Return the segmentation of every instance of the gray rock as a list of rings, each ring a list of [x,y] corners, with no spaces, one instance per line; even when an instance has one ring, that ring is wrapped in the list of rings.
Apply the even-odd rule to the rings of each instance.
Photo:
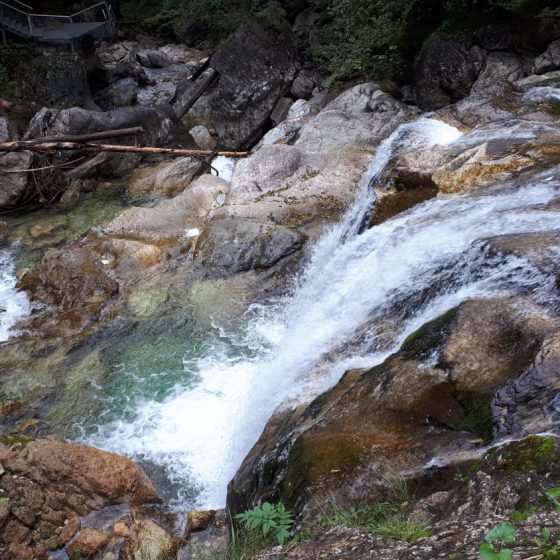
[[[425,42],[420,52],[416,66],[414,84],[416,102],[421,109],[426,110],[438,109],[463,98],[467,96],[476,78],[476,72],[475,65],[469,55],[469,51],[472,46],[472,40],[464,37],[452,37],[448,38],[432,35]]]
[[[189,132],[193,138],[198,147],[202,149],[210,150],[214,150],[217,146],[218,142],[210,133],[206,127],[202,125],[197,125],[189,130]]]
[[[14,209],[27,188],[29,173],[13,173],[13,171],[30,169],[33,157],[29,152],[7,153],[0,152],[0,210]],[[16,139],[17,135],[15,129],[7,118],[0,116],[0,142]]]
[[[253,269],[263,269],[270,268],[284,258],[298,251],[304,244],[305,236],[300,233],[281,226],[260,223],[250,220],[246,221],[226,217],[212,221],[210,226],[202,235],[198,245],[197,258],[203,265],[229,273],[247,271]]]
[[[254,154],[250,157],[240,160],[237,165],[232,180],[230,199],[238,202],[257,195],[271,191],[279,187],[300,168],[304,155],[297,147],[279,144],[280,145],[264,145]]]
[[[231,149],[242,149],[250,147],[258,141],[264,132],[264,128],[279,99],[287,93],[295,76],[297,55],[292,36],[287,32],[283,32],[257,24],[252,24],[237,31],[212,58],[209,64],[220,73],[217,81],[208,94],[199,99],[188,114],[185,121],[189,127],[199,124],[215,129],[222,145]]]
[[[112,84],[105,90],[96,96],[96,100],[102,108],[106,109],[118,107],[126,107],[135,103],[136,101],[139,88],[136,80],[132,78],[123,78]]]
[[[272,112],[270,117],[273,124],[276,125],[283,121],[287,116],[293,103],[291,99],[284,97],[282,97],[278,102]]]
[[[228,192],[229,184],[220,178],[210,175],[203,175],[188,188],[173,198],[161,202],[153,207],[135,207],[124,212],[103,228],[102,233],[104,237],[120,238],[158,245],[169,243],[173,244],[189,230],[202,227],[204,221],[212,211],[223,203],[221,195]]]
[[[391,132],[397,124],[414,114],[414,110],[385,93],[376,84],[368,83],[359,85],[345,92],[327,105],[322,111],[303,126],[299,132],[299,136],[295,143],[302,151],[311,152],[332,152],[349,149],[358,150],[372,149],[380,140]]]
[[[137,58],[141,65],[145,67],[152,68],[163,68],[171,64],[171,58],[165,53],[159,50],[154,50],[156,51],[141,52],[137,54]]]
[[[301,70],[297,75],[293,83],[290,91],[293,96],[299,99],[308,99],[311,95],[314,89],[317,84],[314,73],[308,70]]]
[[[484,66],[472,88],[473,91],[482,91],[492,87],[501,82],[513,82],[525,76],[523,61],[514,54],[503,52],[491,52],[487,58]]]
[[[533,72],[537,74],[541,74],[559,69],[560,67],[560,39],[550,44],[546,50],[539,56],[535,59],[534,63]]]
[[[134,170],[128,184],[128,193],[131,196],[142,197],[172,197],[184,191],[192,182],[205,166],[200,160],[188,157],[183,157],[153,165],[144,166]]]

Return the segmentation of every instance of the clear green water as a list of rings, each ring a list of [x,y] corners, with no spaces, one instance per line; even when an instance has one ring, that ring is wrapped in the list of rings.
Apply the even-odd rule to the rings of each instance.
[[[56,206],[21,215],[8,215],[2,216],[2,220],[6,221],[10,228],[8,243],[19,242],[20,247],[16,254],[16,268],[24,268],[33,266],[41,256],[46,248],[61,245],[70,240],[83,236],[90,228],[98,226],[111,220],[129,206],[124,194],[125,184],[116,183],[105,191],[85,193],[77,205],[67,208]],[[31,232],[33,228],[44,228],[54,226],[51,234],[32,237]]]

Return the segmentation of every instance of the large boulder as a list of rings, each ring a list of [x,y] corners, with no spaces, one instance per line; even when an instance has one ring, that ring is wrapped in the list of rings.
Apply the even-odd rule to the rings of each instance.
[[[53,310],[56,309],[58,316],[70,327],[80,327],[99,319],[105,306],[119,291],[118,283],[110,277],[100,257],[86,246],[60,249],[48,249],[41,260],[34,268],[23,275],[19,283],[19,288],[25,290],[33,301],[42,304],[29,319],[31,325],[45,327],[53,318]]]
[[[122,79],[132,78],[143,86],[150,82],[143,68],[136,59],[136,55],[138,47],[137,43],[128,41],[111,44],[105,44],[96,50],[94,62],[90,63],[89,79],[95,89],[102,89]]]
[[[211,58],[210,66],[219,72],[219,77],[212,89],[197,102],[185,118],[185,122],[190,126],[201,124],[215,130],[223,146],[232,149],[242,149],[250,147],[257,142],[264,132],[267,121],[277,103],[289,90],[296,73],[296,51],[293,39],[289,31],[282,31],[255,23],[239,29]]]
[[[414,114],[414,110],[406,106],[385,92],[375,83],[364,83],[356,86],[344,92],[332,101],[300,130],[295,145],[301,150],[308,152],[332,152],[352,150],[371,150],[383,138],[389,135],[396,126]]]
[[[503,52],[490,52],[487,58],[484,66],[478,77],[472,87],[473,91],[483,91],[503,81],[515,82],[526,75],[523,60],[519,57],[511,53]]]
[[[98,93],[95,98],[97,103],[104,109],[110,109],[120,107],[126,107],[136,103],[139,88],[136,79],[130,78],[124,78],[117,81],[104,90]]]
[[[173,133],[189,135],[175,122],[176,117],[171,109],[164,106],[154,107],[137,106],[113,110],[108,112],[92,111],[78,107],[61,110],[46,108],[41,109],[32,119],[25,135],[26,139],[36,138],[47,135],[80,135],[97,132],[141,126],[145,130],[141,134],[128,138],[119,138],[119,144],[136,144],[142,146],[161,146],[165,144]],[[126,173],[135,167],[142,158],[137,154],[113,154],[109,166],[111,173],[118,175]]]
[[[243,221],[234,218],[224,217],[219,220],[214,220],[210,228],[202,235],[197,248],[197,260],[207,267],[230,273],[247,271],[253,269],[267,269],[301,249],[306,236],[285,227],[248,220]]]
[[[33,158],[32,154],[28,152],[10,153],[0,153],[0,210],[8,210],[16,207],[18,203],[27,190],[28,185],[29,175],[26,170],[31,168]],[[0,142],[4,142],[16,139],[17,135],[15,128],[9,120],[4,117],[0,117]]]
[[[218,177],[210,175],[203,175],[188,188],[173,198],[164,200],[154,207],[144,207],[132,208],[124,212],[102,228],[102,235],[106,237],[133,240],[155,245],[165,245],[174,244],[186,235],[190,235],[188,231],[200,229],[204,224],[210,213],[224,203],[230,185]]]
[[[425,110],[435,110],[457,101],[467,96],[476,79],[477,72],[469,51],[474,45],[474,40],[471,36],[463,35],[452,37],[441,37],[433,34],[423,45],[416,64],[414,83],[415,98],[419,107]]]

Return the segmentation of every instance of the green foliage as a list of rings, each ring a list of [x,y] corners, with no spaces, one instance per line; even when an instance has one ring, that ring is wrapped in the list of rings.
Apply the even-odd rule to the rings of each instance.
[[[194,42],[201,43],[211,46],[216,46],[242,25],[250,21],[257,20],[265,23],[277,29],[281,29],[288,25],[286,19],[286,12],[278,1],[272,0],[265,2],[261,0],[142,0],[123,2],[122,11],[126,22],[142,27],[151,32],[170,34],[177,30],[185,32]]]
[[[0,500],[0,505],[8,504],[10,501],[10,499],[6,497],[1,497]]]
[[[560,487],[555,487],[547,490],[546,493],[547,496],[551,502],[556,512],[560,512]]]
[[[510,524],[506,522],[502,522],[496,526],[484,536],[487,543],[491,543],[500,542],[508,544],[515,542],[515,528]]]
[[[414,56],[423,40],[436,29],[448,32],[454,32],[496,21],[498,17],[502,20],[514,17],[518,14],[531,16],[543,12],[551,3],[544,0],[313,0],[314,8],[323,15],[324,23],[321,42],[312,48],[312,54],[331,74],[330,83],[350,78],[359,77],[400,79],[409,72]]]
[[[504,544],[512,544],[515,540],[515,528],[510,524],[506,522],[502,522],[496,526],[485,535],[485,543],[481,544],[480,549],[480,555],[482,560],[511,560],[512,556],[512,550],[500,547]]]
[[[480,546],[480,555],[483,560],[511,560],[512,556],[512,551],[508,549],[503,549],[499,551],[496,551],[493,546],[487,543],[485,543]]]
[[[283,544],[290,537],[290,530],[294,522],[291,513],[287,511],[282,503],[275,505],[266,502],[260,507],[256,507],[236,516],[248,531],[262,532],[262,536],[266,539],[269,538],[279,544]]]
[[[515,510],[509,515],[514,523],[520,523],[526,520],[538,510],[537,507],[533,506],[527,510],[521,511]]]
[[[19,395],[11,393],[0,391],[0,405],[9,402],[14,402],[12,401],[21,402],[23,398]]]
[[[430,535],[425,522],[414,519],[409,519],[408,515],[413,498],[410,494],[405,479],[397,476],[387,480],[389,488],[388,501],[378,503],[363,505],[345,510],[336,509],[325,520],[328,525],[334,526],[339,525],[364,527],[373,533],[385,536],[394,540],[405,541],[413,543],[422,538]]]

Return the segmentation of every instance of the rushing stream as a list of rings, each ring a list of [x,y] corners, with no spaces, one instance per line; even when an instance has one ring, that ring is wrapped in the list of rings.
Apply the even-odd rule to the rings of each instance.
[[[18,321],[21,318],[29,313],[30,307],[29,300],[24,292],[17,291],[15,287],[17,281],[15,273],[16,269],[13,250],[8,249],[0,249],[0,342],[6,341],[9,337],[15,334],[12,329]]]
[[[295,401],[308,400],[334,384],[348,367],[373,366],[399,347],[405,337],[426,322],[469,298],[521,292],[533,293],[536,300],[545,299],[553,282],[520,258],[491,255],[484,240],[495,235],[550,230],[558,226],[558,212],[546,206],[560,193],[560,182],[550,171],[529,184],[494,187],[480,193],[434,198],[360,234],[364,217],[376,200],[370,185],[395,152],[461,142],[461,132],[439,121],[423,118],[402,126],[380,146],[359,187],[356,201],[337,225],[328,229],[315,245],[300,276],[296,278],[289,297],[250,308],[240,328],[225,327],[218,319],[208,331],[197,334],[194,328],[176,329],[175,336],[203,340],[196,351],[189,352],[172,375],[152,373],[166,389],[155,397],[147,381],[144,391],[126,394],[125,413],[116,410],[116,399],[99,396],[104,408],[95,426],[83,427],[82,439],[96,446],[126,454],[158,469],[175,485],[175,502],[195,504],[199,507],[221,507],[225,504],[226,485],[278,406],[289,406]],[[120,379],[137,376],[124,362],[117,373]]]

